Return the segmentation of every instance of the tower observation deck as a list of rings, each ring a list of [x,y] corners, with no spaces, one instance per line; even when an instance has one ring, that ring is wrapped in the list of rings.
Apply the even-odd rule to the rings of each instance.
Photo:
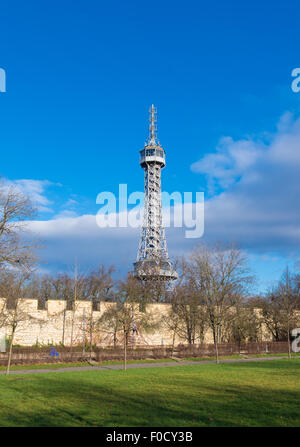
[[[165,233],[162,221],[161,182],[161,169],[166,166],[165,155],[165,150],[161,147],[157,137],[157,129],[156,125],[157,119],[157,111],[153,104],[149,110],[149,137],[144,147],[140,152],[140,165],[144,170],[144,199],[143,222],[141,230],[138,252],[133,272],[134,276],[141,280],[154,279],[167,281],[172,284],[177,278],[177,274],[174,269],[168,255]]]

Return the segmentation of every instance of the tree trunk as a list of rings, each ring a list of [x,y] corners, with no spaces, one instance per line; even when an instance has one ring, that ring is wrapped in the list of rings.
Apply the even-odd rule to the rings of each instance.
[[[15,328],[13,325],[11,336],[10,347],[9,351],[8,362],[6,371],[6,375],[9,375],[10,371],[11,362],[13,346],[14,336],[15,332]]]
[[[289,324],[288,322],[288,326],[287,330],[288,328],[287,333],[288,331],[287,335],[288,349],[288,358],[291,359],[291,353],[290,338],[290,333]]]
[[[83,310],[83,321],[82,330],[83,334],[82,347],[82,356],[84,360],[85,354],[86,337],[86,327],[85,314],[85,310]]]
[[[217,325],[216,332],[216,333],[214,337],[215,341],[215,346],[216,360],[217,365],[219,362],[219,358],[218,343],[219,337],[218,330],[219,332],[219,328]]]
[[[71,331],[70,347],[71,360],[73,360],[73,338],[74,322],[74,315],[72,316]]]
[[[63,316],[63,325],[62,340],[62,344],[64,347],[65,341],[65,325],[66,313],[66,309],[64,309]]]
[[[89,357],[90,361],[92,360],[92,356],[93,344],[92,345],[93,339],[93,323],[91,320],[90,329],[90,355]]]
[[[171,356],[172,358],[173,356],[174,351],[175,339],[176,333],[174,329],[172,343]]]
[[[124,370],[128,369],[127,368],[127,335],[125,331],[124,333]]]
[[[191,345],[192,343],[192,332],[190,326],[187,326],[187,332],[188,344]]]
[[[219,357],[218,346],[218,342],[216,339],[215,344],[215,349],[216,359],[216,363],[219,363]]]

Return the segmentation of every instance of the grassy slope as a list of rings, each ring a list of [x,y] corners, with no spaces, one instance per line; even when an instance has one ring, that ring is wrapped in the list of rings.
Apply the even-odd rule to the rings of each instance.
[[[0,376],[0,426],[11,426],[300,426],[300,359],[286,360],[232,364],[183,366],[169,368],[137,369],[124,371],[95,371],[33,375],[27,376]]]

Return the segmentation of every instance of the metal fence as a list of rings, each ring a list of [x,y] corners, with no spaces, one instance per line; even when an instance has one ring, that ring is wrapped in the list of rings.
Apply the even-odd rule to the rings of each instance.
[[[123,356],[123,350],[121,346],[113,347],[98,347],[93,349],[91,353],[80,347],[74,346],[71,350],[70,347],[58,346],[60,347],[14,347],[12,357],[12,364],[37,364],[62,362],[66,363],[71,362],[79,362],[86,361],[91,358],[95,361],[101,362],[105,361],[122,360]],[[196,344],[192,345],[180,344],[172,348],[172,346],[128,346],[127,353],[128,360],[158,359],[174,357],[179,358],[206,357],[211,357],[215,356],[215,346],[212,344]],[[288,349],[287,342],[257,342],[255,343],[246,343],[238,344],[222,343],[218,345],[219,355],[221,356],[257,354],[287,353]],[[8,357],[8,353],[0,352],[0,365],[6,365]]]
[[[127,359],[154,359],[176,357],[176,358],[209,357],[215,356],[215,348],[214,344],[194,344],[190,345],[184,344],[180,344],[173,348],[170,346],[142,346],[132,347],[127,350]],[[218,344],[219,355],[223,356],[257,354],[282,353],[288,353],[288,347],[287,342],[262,342],[260,343],[254,343],[234,344],[224,343]],[[121,359],[123,355],[123,350],[119,348],[112,349],[108,348],[98,349],[95,352],[96,361],[116,360]]]

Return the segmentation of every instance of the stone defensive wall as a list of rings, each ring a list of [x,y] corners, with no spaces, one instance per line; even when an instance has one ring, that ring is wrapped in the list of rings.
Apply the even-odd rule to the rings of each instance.
[[[18,299],[17,316],[18,322],[14,339],[14,345],[31,346],[36,344],[45,345],[56,345],[63,344],[67,346],[71,344],[71,339],[73,345],[89,342],[92,332],[92,343],[98,346],[105,346],[123,343],[123,333],[114,331],[113,327],[104,331],[96,323],[105,311],[116,304],[108,302],[100,302],[97,310],[94,310],[90,301],[76,301],[73,310],[67,310],[67,301],[57,300],[48,300],[44,309],[38,309],[38,299]],[[186,339],[176,336],[173,341],[174,333],[169,329],[167,324],[161,324],[153,333],[145,333],[137,327],[139,333],[131,335],[130,343],[138,345],[168,345],[186,343]],[[171,304],[157,303],[158,304],[147,304],[146,311],[152,314],[155,321],[168,320]],[[4,325],[4,320],[1,316],[8,312],[12,318],[13,310],[6,310],[6,299],[0,297],[0,336],[10,337],[11,327]],[[213,343],[212,330],[207,330],[201,343]],[[262,328],[261,341],[271,341],[271,336],[266,330]],[[138,315],[139,309],[138,304],[134,313]]]

